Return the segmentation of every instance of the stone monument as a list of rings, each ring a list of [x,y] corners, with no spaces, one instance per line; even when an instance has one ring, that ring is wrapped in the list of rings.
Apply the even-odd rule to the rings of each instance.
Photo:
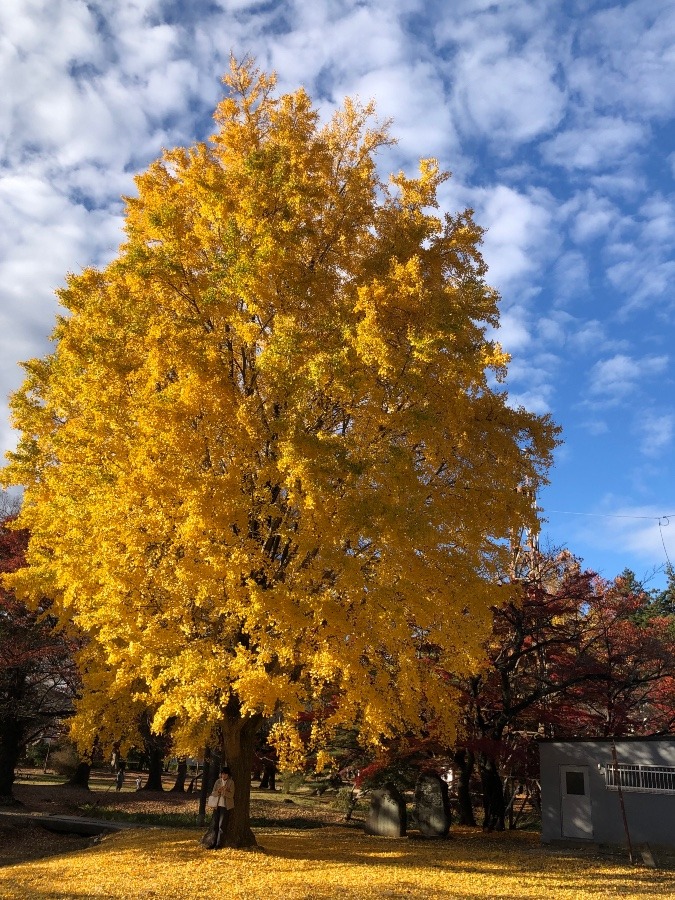
[[[405,800],[393,783],[387,783],[381,789],[373,791],[364,829],[367,834],[389,837],[405,837],[407,822]]]
[[[421,836],[429,838],[445,838],[449,831],[451,819],[447,784],[437,774],[427,773],[422,773],[418,778],[415,790],[415,816]]]

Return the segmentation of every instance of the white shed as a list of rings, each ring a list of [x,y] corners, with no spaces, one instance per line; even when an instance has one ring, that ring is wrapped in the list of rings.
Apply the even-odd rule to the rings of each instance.
[[[542,841],[576,840],[615,844],[627,844],[626,826],[633,846],[644,843],[654,846],[675,847],[675,736],[654,738],[576,739],[563,741],[543,740],[540,744],[542,822]]]

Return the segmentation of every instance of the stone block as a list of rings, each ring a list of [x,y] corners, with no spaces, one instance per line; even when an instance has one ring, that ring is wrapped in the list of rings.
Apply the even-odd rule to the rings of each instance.
[[[418,778],[415,791],[415,816],[420,833],[423,837],[432,838],[443,838],[447,836],[450,826],[451,818],[447,784],[437,775],[430,773],[423,773]]]
[[[378,790],[373,791],[364,829],[367,834],[389,837],[405,837],[407,822],[405,800],[394,784],[388,783]]]

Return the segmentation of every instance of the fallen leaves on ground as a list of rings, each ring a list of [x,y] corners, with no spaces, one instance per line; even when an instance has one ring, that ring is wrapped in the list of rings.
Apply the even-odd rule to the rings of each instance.
[[[182,900],[236,897],[245,900],[306,900],[415,897],[443,900],[542,900],[595,900],[613,897],[631,899],[675,896],[675,873],[631,866],[625,861],[541,846],[538,835],[524,832],[486,835],[467,830],[456,830],[449,841],[433,841],[376,838],[351,829],[330,827],[311,831],[261,829],[257,833],[260,849],[208,851],[199,845],[197,832],[187,829],[139,829],[111,835],[86,850],[0,869],[0,896],[13,900],[84,900],[95,897],[110,900]]]
[[[0,827],[0,866],[4,866],[14,864],[18,858],[24,861],[63,853],[67,853],[87,847],[92,843],[91,838],[67,834],[50,832],[40,827],[8,825]]]

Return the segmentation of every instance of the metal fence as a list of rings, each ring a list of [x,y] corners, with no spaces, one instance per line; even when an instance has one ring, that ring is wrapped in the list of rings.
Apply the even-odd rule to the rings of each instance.
[[[606,789],[611,790],[618,790],[619,785],[623,791],[637,791],[647,793],[675,793],[675,767],[620,764],[616,765],[610,763],[605,766],[605,773]]]

